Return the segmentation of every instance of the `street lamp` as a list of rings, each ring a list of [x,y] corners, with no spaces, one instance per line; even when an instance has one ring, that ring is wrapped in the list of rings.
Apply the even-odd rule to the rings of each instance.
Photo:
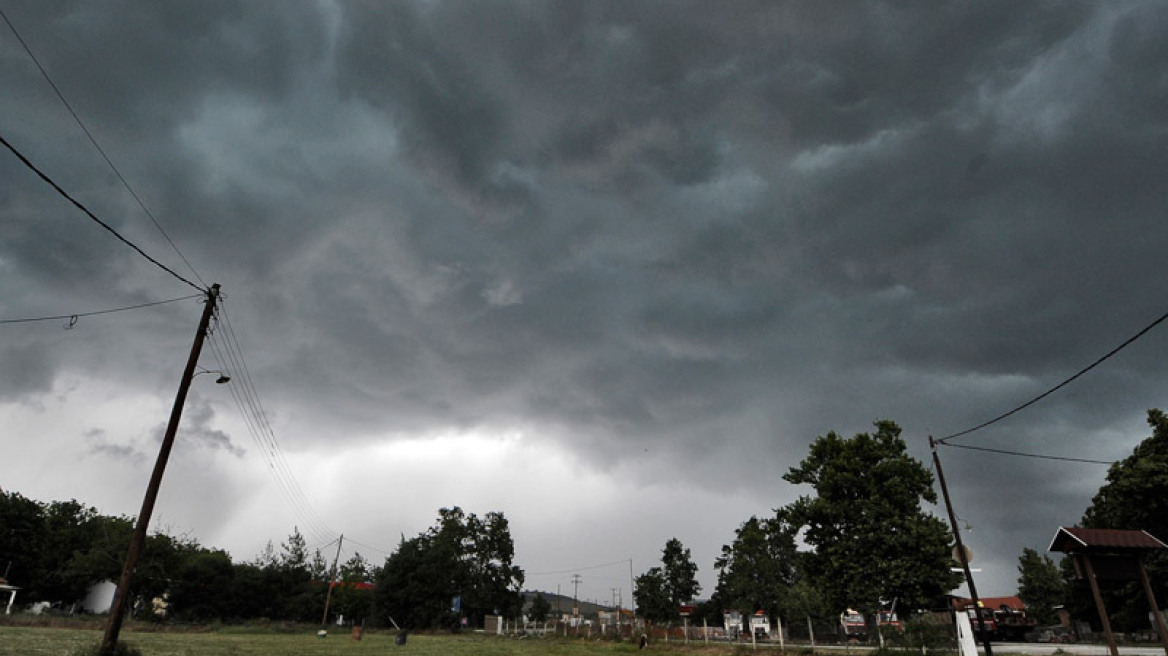
[[[212,370],[202,369],[194,374],[193,374],[192,378],[198,375],[202,374],[215,373],[220,375],[215,381],[216,384],[224,384],[230,381],[231,377],[225,374],[220,370]]]

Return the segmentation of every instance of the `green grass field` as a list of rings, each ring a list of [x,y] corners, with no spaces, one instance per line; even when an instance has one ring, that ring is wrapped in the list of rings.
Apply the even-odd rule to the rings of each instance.
[[[591,640],[487,637],[479,634],[441,635],[410,635],[405,646],[394,645],[395,633],[367,632],[360,641],[353,640],[347,632],[331,632],[326,639],[319,639],[312,632],[298,633],[261,632],[224,628],[209,632],[145,632],[123,631],[122,641],[141,650],[143,656],[339,656],[371,654],[399,654],[403,656],[495,656],[508,655],[573,656],[641,653],[635,644]],[[102,633],[95,629],[61,628],[0,625],[0,656],[66,656],[75,648],[99,643]],[[747,653],[729,645],[712,646],[707,650],[702,644],[656,643],[652,645],[651,654],[668,656]]]

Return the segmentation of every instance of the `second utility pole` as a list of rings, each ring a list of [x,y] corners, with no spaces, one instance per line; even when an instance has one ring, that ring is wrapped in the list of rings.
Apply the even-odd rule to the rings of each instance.
[[[332,589],[333,589],[340,555],[343,542],[343,533],[339,538],[337,551],[330,576],[329,585],[326,597],[326,601],[321,623],[322,627],[327,625],[328,610],[330,605]]]
[[[958,558],[962,566],[970,592],[978,627],[983,639],[986,656],[993,656],[990,638],[986,630],[980,602],[971,572],[965,550],[950,499],[938,454],[936,448],[937,443],[930,434],[928,439],[933,458],[955,541]]]

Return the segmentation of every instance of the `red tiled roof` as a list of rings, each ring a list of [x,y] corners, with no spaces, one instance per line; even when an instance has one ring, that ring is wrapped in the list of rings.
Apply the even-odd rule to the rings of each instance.
[[[1060,527],[1053,539],[1048,551],[1070,552],[1075,551],[1142,551],[1168,548],[1164,543],[1145,531],[1139,530],[1096,529],[1074,527]]]

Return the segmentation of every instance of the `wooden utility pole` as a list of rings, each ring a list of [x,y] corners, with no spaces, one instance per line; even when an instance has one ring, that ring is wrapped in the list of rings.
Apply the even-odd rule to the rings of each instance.
[[[993,656],[991,643],[989,635],[985,628],[984,618],[982,617],[981,604],[971,572],[954,511],[952,507],[943,472],[936,448],[937,443],[930,434],[928,439],[939,482],[948,514],[955,542],[958,559],[963,569],[970,592],[978,627],[982,636],[986,656]]]
[[[572,578],[572,582],[574,585],[573,610],[573,617],[575,618],[579,616],[578,596],[578,586],[582,581],[582,577],[578,574],[573,574]]]
[[[336,575],[340,555],[343,542],[343,534],[339,536],[337,550],[331,572],[324,610],[321,623],[322,628],[327,625],[327,621],[328,611],[331,599],[331,595]]]
[[[1111,656],[1119,656],[1117,644],[1111,628],[1106,609],[1099,587],[1096,574],[1091,559],[1091,553],[1083,553],[1079,559],[1084,569],[1084,576],[1088,581],[1096,604],[1102,627],[1106,636]]]
[[[630,573],[630,591],[631,599],[630,603],[631,611],[631,629],[630,636],[632,636],[632,631],[635,631],[637,614],[636,610],[635,589],[636,591],[633,566],[633,561],[630,557],[629,561]]]
[[[1157,605],[1154,593],[1144,563],[1143,558],[1139,557],[1137,560],[1141,581],[1143,585],[1149,605],[1152,611],[1154,622],[1158,630],[1166,655],[1168,655],[1168,627],[1165,622],[1164,616],[1161,612]]]
[[[208,291],[204,309],[186,366],[182,375],[168,424],[131,539],[122,573],[118,585],[100,650],[100,654],[113,654],[116,647],[128,600],[134,572],[144,544],[148,527],[163,475],[175,438],[187,395],[218,298],[220,285],[214,283]]]

